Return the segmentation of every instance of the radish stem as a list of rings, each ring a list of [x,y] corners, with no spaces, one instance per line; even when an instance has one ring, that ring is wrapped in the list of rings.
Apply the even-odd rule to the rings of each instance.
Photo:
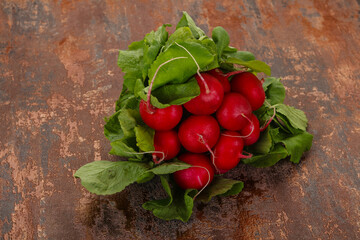
[[[276,114],[276,110],[275,107],[272,107],[274,111],[273,115],[272,116],[264,125],[265,126],[260,127],[260,130],[261,132],[265,130],[269,125],[272,121]]]
[[[239,157],[242,158],[250,158],[254,155],[245,151],[242,152],[248,154],[246,155],[240,154]]]

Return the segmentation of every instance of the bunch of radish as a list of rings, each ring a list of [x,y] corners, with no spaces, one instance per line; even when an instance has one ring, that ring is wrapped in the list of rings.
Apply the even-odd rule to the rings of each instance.
[[[200,88],[200,95],[182,105],[174,105],[162,109],[153,107],[149,101],[141,100],[139,109],[141,117],[147,125],[155,130],[153,160],[156,164],[176,157],[180,160],[193,166],[176,172],[172,175],[176,183],[183,189],[203,189],[211,182],[215,174],[222,174],[237,166],[242,158],[248,158],[252,155],[243,151],[244,146],[253,145],[259,138],[261,129],[257,118],[252,112],[261,107],[265,100],[265,93],[262,86],[262,82],[251,72],[232,72],[225,74],[219,68],[206,72],[198,73],[195,77]]]

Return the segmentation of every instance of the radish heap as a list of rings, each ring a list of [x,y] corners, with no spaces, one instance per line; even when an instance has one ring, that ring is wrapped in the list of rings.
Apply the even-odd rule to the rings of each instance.
[[[150,105],[152,112],[147,110],[145,101],[140,102],[140,114],[145,123],[156,130],[154,141],[155,151],[164,151],[165,157],[161,160],[168,160],[174,158],[180,151],[180,143],[187,152],[182,154],[178,159],[194,166],[194,167],[174,173],[174,180],[183,189],[192,188],[200,190],[212,181],[214,169],[215,173],[222,174],[237,166],[241,159],[252,157],[243,153],[243,147],[255,144],[260,135],[259,121],[252,111],[257,110],[265,101],[265,94],[260,80],[250,72],[241,72],[234,75],[231,84],[219,69],[214,69],[209,72],[200,73],[195,76],[200,88],[200,94],[184,104],[184,108],[189,112],[188,116],[180,122],[182,112],[181,107],[175,105],[162,109],[157,109]],[[158,164],[161,157],[157,152],[154,162]],[[205,167],[210,174],[204,174],[204,169],[195,168],[199,166]],[[230,87],[225,94],[224,86]],[[173,135],[178,130],[178,139]],[[166,126],[173,126],[170,131]],[[202,179],[207,175],[208,181]],[[189,162],[183,159],[192,159]],[[169,113],[162,114],[165,110]],[[209,153],[209,157],[203,154]],[[215,119],[211,114],[216,115]],[[223,130],[219,131],[221,126]],[[166,131],[162,131],[166,127]],[[179,107],[173,110],[174,107]]]
[[[306,131],[308,121],[304,112],[283,103],[285,98],[285,89],[279,78],[269,77],[259,80],[258,72],[270,76],[272,71],[267,64],[256,59],[252,52],[240,51],[229,45],[231,39],[223,27],[215,27],[210,38],[199,28],[185,11],[173,34],[169,35],[166,24],[149,33],[140,41],[131,43],[128,49],[119,51],[118,65],[125,74],[121,94],[116,103],[115,113],[105,120],[104,133],[112,147],[110,153],[127,159],[127,161],[94,161],[83,166],[76,171],[75,176],[81,179],[82,185],[91,192],[100,195],[114,194],[123,190],[132,183],[144,183],[158,176],[168,197],[160,200],[151,200],[144,203],[142,208],[152,211],[156,217],[167,220],[176,219],[186,222],[190,219],[195,200],[207,203],[212,197],[238,194],[244,186],[243,181],[225,178],[227,173],[241,164],[245,164],[257,167],[269,167],[286,158],[295,163],[299,162],[304,152],[310,149],[313,136]]]

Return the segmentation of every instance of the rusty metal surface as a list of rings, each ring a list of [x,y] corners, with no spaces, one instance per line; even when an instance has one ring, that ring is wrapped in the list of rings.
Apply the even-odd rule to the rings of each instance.
[[[360,239],[360,153],[359,149],[360,131],[360,16],[360,2],[355,0],[329,1],[267,1],[263,0],[253,1],[170,1],[14,1],[0,1],[0,239],[9,239]],[[110,145],[103,135],[103,118],[111,114],[121,89],[122,74],[116,65],[117,50],[126,48],[130,42],[139,40],[147,33],[164,23],[177,24],[182,10],[186,10],[208,34],[217,25],[225,26],[231,37],[231,45],[253,52],[257,58],[271,64],[274,76],[281,77],[287,90],[286,102],[305,111],[309,119],[309,130],[314,136],[313,149],[305,155],[299,165],[284,161],[269,169],[257,169],[241,165],[227,175],[245,181],[244,191],[238,196],[214,199],[208,204],[197,204],[189,223],[174,221],[166,222],[158,219],[140,207],[142,202],[163,194],[159,182],[130,186],[122,193],[104,197],[89,194],[73,176],[74,171],[87,162],[102,159],[115,159],[108,154]]]

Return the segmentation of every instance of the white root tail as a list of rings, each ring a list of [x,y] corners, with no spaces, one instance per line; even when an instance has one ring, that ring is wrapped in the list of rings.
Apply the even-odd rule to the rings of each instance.
[[[208,180],[206,184],[205,183],[204,187],[199,190],[193,198],[194,201],[196,197],[209,185],[211,178],[211,177],[210,173],[208,169],[202,166],[194,166],[192,167],[196,167],[200,168],[205,169],[208,175]]]
[[[198,134],[199,138],[199,141],[203,144],[204,144],[207,149],[210,153],[212,157],[212,162],[217,172],[219,172],[219,170],[216,165],[215,162],[215,155],[211,148],[210,147],[207,143],[204,138],[201,134]]]

